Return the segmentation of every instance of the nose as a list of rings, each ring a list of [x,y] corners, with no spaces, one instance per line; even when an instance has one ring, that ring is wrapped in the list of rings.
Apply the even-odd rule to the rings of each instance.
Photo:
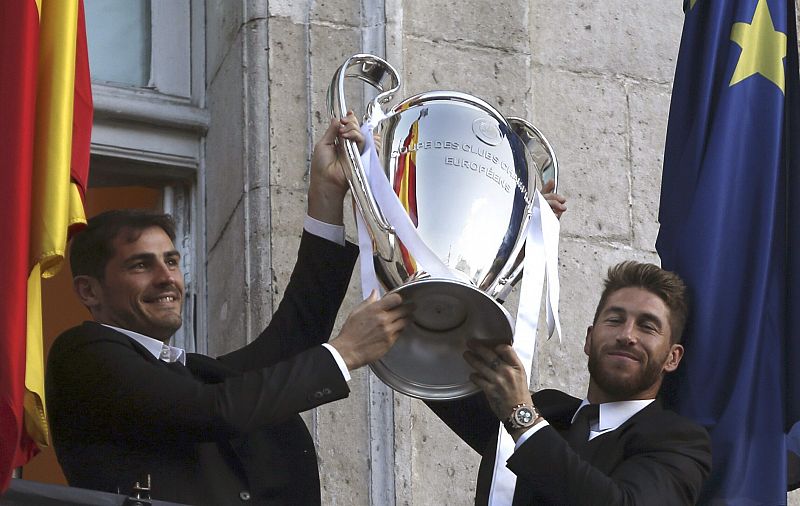
[[[617,341],[621,344],[633,344],[637,342],[637,337],[635,331],[635,321],[627,321],[624,325],[620,327],[620,331],[617,337]]]
[[[164,262],[159,262],[156,272],[155,279],[158,284],[169,284],[173,285],[177,284],[177,279],[182,276],[181,269],[177,266],[168,264]]]

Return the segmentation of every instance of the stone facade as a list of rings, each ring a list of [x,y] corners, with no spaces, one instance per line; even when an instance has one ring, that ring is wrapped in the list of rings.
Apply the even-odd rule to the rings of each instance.
[[[562,341],[540,338],[532,377],[533,388],[554,387],[582,396],[588,379],[581,345],[598,297],[602,274],[608,266],[626,258],[658,262],[654,247],[663,149],[671,87],[683,17],[679,2],[499,0],[274,0],[206,1],[207,107],[212,117],[206,143],[206,197],[209,354],[216,354],[242,345],[257,335],[279,302],[294,262],[304,214],[311,147],[327,123],[325,92],[335,69],[352,53],[369,52],[385,56],[404,76],[402,96],[433,89],[454,89],[480,96],[507,114],[531,119],[553,143],[562,167],[560,191],[568,198],[569,211],[563,217],[560,249]],[[318,444],[323,505],[463,505],[472,503],[478,458],[418,401],[388,391],[367,369],[354,373],[349,398],[304,415]],[[346,315],[360,299],[355,277],[342,313]],[[355,228],[350,219],[347,236],[353,241]]]

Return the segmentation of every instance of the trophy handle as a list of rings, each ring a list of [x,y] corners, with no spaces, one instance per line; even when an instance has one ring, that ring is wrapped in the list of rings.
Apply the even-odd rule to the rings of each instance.
[[[368,84],[381,92],[366,106],[365,121],[374,125],[387,116],[380,106],[391,100],[400,87],[399,73],[387,62],[376,56],[368,54],[357,54],[348,58],[337,70],[328,89],[327,99],[329,112],[332,118],[343,118],[349,110],[346,103],[344,82],[346,78],[355,78]],[[357,146],[353,141],[345,140],[344,146],[350,169],[345,171],[357,207],[368,223],[372,223],[385,233],[393,233],[394,229],[383,216],[373,196],[362,164]]]
[[[512,129],[520,138],[527,149],[535,165],[537,173],[541,182],[545,183],[552,179],[555,180],[555,186],[553,192],[557,193],[559,172],[558,162],[553,148],[541,132],[532,124],[526,120],[516,117],[509,117],[507,120]]]
[[[559,166],[555,152],[549,142],[535,126],[526,120],[516,117],[508,117],[508,122],[511,128],[519,137],[527,149],[535,168],[537,182],[543,184],[551,180],[555,180],[554,192],[558,192],[559,182]],[[523,246],[517,255],[509,274],[498,283],[495,298],[503,302],[517,282],[521,279],[523,272],[525,251]]]

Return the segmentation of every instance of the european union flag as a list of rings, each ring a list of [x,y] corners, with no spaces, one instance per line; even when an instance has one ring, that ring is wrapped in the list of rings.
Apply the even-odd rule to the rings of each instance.
[[[709,428],[713,443],[713,470],[701,503],[772,505],[787,503],[787,434],[800,417],[800,119],[795,0],[688,0],[685,4],[685,21],[674,83],[665,152],[657,247],[664,267],[682,275],[690,289],[693,313],[685,336],[686,357],[666,387],[666,400],[677,410]]]

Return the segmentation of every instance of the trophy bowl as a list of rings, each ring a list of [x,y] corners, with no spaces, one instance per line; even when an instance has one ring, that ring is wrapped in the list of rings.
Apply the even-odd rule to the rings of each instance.
[[[522,274],[526,226],[530,219],[535,190],[546,180],[558,178],[556,155],[543,135],[531,124],[519,118],[507,118],[478,97],[454,91],[432,91],[415,95],[384,110],[401,85],[397,72],[385,61],[373,55],[355,55],[346,60],[334,75],[327,98],[332,117],[346,115],[345,83],[350,79],[366,82],[380,93],[366,105],[364,123],[371,125],[379,138],[377,148],[381,169],[423,242],[447,268],[448,276],[432,276],[410,253],[377,203],[356,146],[350,141],[344,142],[348,160],[345,170],[356,205],[372,241],[374,271],[379,282],[388,292],[396,292],[416,306],[411,319],[391,351],[370,367],[381,380],[396,391],[425,400],[449,400],[467,396],[479,390],[469,379],[471,369],[462,358],[467,340],[476,339],[492,344],[512,343],[514,321],[501,303]]]

